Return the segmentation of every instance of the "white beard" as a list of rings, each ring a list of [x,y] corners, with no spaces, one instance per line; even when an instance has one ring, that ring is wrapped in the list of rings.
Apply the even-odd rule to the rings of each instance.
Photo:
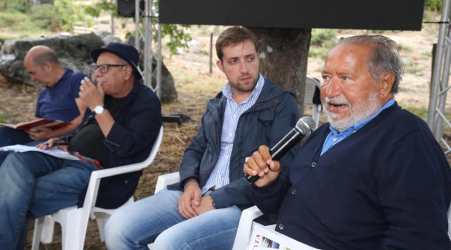
[[[377,96],[377,92],[370,95],[365,103],[360,103],[356,105],[351,106],[347,99],[342,95],[332,98],[325,97],[326,104],[330,101],[337,103],[349,105],[350,109],[350,116],[343,118],[339,120],[337,114],[330,112],[329,113],[326,107],[325,111],[328,121],[331,125],[331,126],[339,131],[343,131],[362,121],[366,119],[376,112],[382,105],[378,101]]]

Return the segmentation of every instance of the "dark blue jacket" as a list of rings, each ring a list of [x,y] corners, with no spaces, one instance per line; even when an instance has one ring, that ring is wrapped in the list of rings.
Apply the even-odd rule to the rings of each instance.
[[[244,179],[243,166],[245,157],[250,156],[261,144],[272,145],[290,130],[295,125],[298,115],[297,105],[293,95],[272,84],[269,80],[266,78],[262,91],[256,102],[251,108],[241,115],[237,126],[229,168],[230,183],[210,194],[215,203],[215,208],[222,208],[234,205],[241,207],[247,207],[251,205],[248,195],[250,184]],[[190,178],[196,178],[201,186],[205,184],[215,166],[219,156],[221,143],[220,139],[222,128],[226,99],[221,92],[213,99],[208,102],[206,111],[202,118],[201,124],[197,134],[190,145],[185,151],[180,168],[181,182],[168,188],[183,190],[183,183]]]
[[[298,151],[295,158],[284,169],[289,168],[273,185],[262,188],[252,188],[253,198],[259,208],[265,213],[279,211],[276,230],[302,242],[321,249],[367,250],[398,249],[412,250],[419,249],[450,250],[451,246],[447,233],[447,210],[450,204],[451,188],[448,162],[424,121],[395,105],[380,114],[361,129],[333,147],[320,157],[321,148],[329,130],[328,124],[319,128]]]
[[[149,156],[152,146],[158,135],[162,123],[161,114],[161,108],[159,100],[152,90],[140,83],[136,82],[132,90],[126,98],[125,102],[117,112],[113,115],[115,122],[104,142],[108,150],[107,160],[102,165],[103,168],[109,168],[143,161]],[[142,171],[106,178],[101,181],[96,205],[105,208],[115,208],[126,202],[133,194],[137,186]],[[94,115],[87,114],[87,118],[84,123],[88,123],[90,119],[95,119]],[[79,203],[82,204],[85,196],[79,198]]]

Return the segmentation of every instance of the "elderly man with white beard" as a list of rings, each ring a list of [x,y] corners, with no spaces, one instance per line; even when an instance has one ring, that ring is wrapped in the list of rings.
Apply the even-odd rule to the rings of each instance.
[[[276,230],[299,241],[320,249],[407,249],[412,250],[419,249],[451,249],[450,240],[448,236],[447,211],[450,204],[451,186],[449,165],[441,149],[423,120],[400,107],[394,99],[401,77],[401,62],[394,42],[386,37],[363,35],[343,39],[328,53],[322,73],[321,95],[329,122],[317,129],[302,145],[295,149],[296,157],[284,166],[272,160],[267,146],[263,145],[244,164],[245,173],[252,176],[258,175],[259,179],[253,185],[252,198],[263,213],[277,213]]]

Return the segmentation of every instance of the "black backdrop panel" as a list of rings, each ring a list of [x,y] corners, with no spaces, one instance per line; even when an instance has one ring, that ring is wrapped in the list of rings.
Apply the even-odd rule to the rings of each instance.
[[[420,30],[425,0],[308,0],[190,0],[160,0],[160,22],[165,23],[188,24],[227,25],[239,25],[255,27],[300,28],[340,28],[375,29]]]

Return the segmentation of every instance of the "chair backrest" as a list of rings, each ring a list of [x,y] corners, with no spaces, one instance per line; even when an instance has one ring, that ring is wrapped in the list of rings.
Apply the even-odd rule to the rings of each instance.
[[[142,163],[147,166],[148,165],[152,163],[156,156],[159,151],[160,146],[162,142],[164,131],[164,129],[162,125],[159,131],[159,133],[157,137],[156,141],[155,141],[150,154],[147,159]]]
[[[180,181],[180,177],[179,172],[175,172],[171,173],[165,174],[159,176],[156,184],[154,193],[156,193],[167,187],[169,185],[174,184]]]
[[[448,210],[448,235],[451,241],[451,203],[450,206]]]
[[[154,160],[159,151],[160,146],[162,142],[164,131],[163,125],[160,127],[159,133],[152,147],[151,151],[149,155],[145,160],[141,162],[124,165],[112,168],[93,171],[91,174],[91,177],[86,194],[84,202],[84,206],[88,204],[90,213],[95,212],[91,210],[95,207],[95,201],[96,201],[101,178],[133,172],[141,170],[150,165]],[[103,209],[97,208],[98,211]]]
[[[304,104],[311,105],[312,105],[312,112],[311,110],[312,117],[315,122],[315,129],[319,126],[320,114],[322,110],[321,101],[320,103],[319,94],[320,96],[319,91],[320,82],[318,79],[314,78],[307,77],[306,80],[305,85]]]

